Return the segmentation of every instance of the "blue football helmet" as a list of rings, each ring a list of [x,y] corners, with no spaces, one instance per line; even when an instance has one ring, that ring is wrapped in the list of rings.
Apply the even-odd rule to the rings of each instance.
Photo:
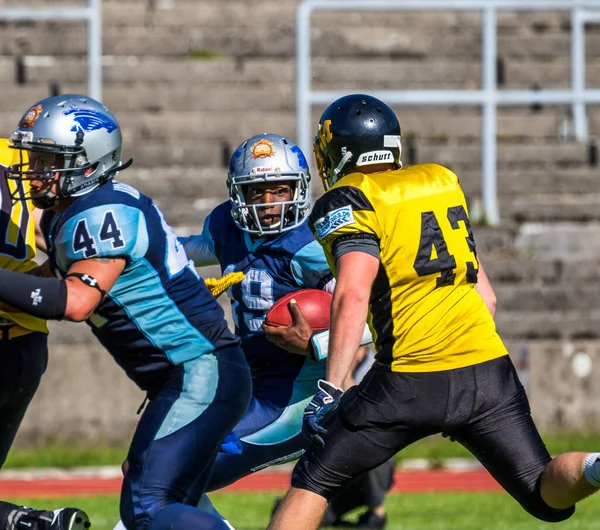
[[[311,195],[309,168],[305,156],[297,145],[287,138],[277,134],[264,133],[252,137],[245,141],[236,149],[231,158],[227,181],[234,222],[242,230],[255,236],[274,235],[293,229],[307,220],[311,205],[310,199]],[[263,182],[279,182],[289,184],[293,190],[293,200],[281,202],[281,220],[268,227],[262,226],[257,209],[268,207],[268,204],[248,204],[245,194],[248,185]]]
[[[11,146],[20,152],[19,162],[7,170],[7,177],[17,180],[54,180],[58,174],[59,185],[57,195],[49,190],[23,197],[32,200],[38,208],[51,208],[60,198],[81,196],[90,192],[114,176],[118,171],[130,166],[132,161],[121,165],[122,136],[120,128],[111,112],[100,102],[83,95],[67,94],[47,98],[36,103],[24,114],[11,138]]]
[[[361,94],[352,94],[335,100],[324,112],[319,122],[318,130],[313,146],[319,173],[325,189],[331,187],[343,176],[369,165],[389,164],[395,168],[401,168],[401,129],[397,118],[393,111],[382,101],[372,96]]]

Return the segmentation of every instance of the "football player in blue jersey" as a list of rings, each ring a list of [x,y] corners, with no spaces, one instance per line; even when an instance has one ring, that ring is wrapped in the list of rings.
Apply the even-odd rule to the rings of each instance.
[[[241,144],[232,155],[228,176],[229,200],[215,208],[205,220],[202,234],[181,239],[188,255],[199,266],[219,264],[224,275],[243,272],[243,280],[228,289],[236,331],[242,340],[242,348],[252,371],[253,393],[248,411],[234,429],[216,460],[207,491],[220,489],[251,473],[271,465],[290,461],[303,453],[308,443],[301,433],[302,413],[316,391],[318,380],[324,376],[327,351],[328,331],[313,334],[298,305],[291,302],[290,309],[296,320],[291,327],[275,328],[263,324],[266,314],[275,301],[293,291],[310,288],[332,291],[335,283],[321,247],[312,235],[306,222],[310,209],[311,186],[308,164],[302,151],[288,138],[275,134],[261,134],[252,137]],[[363,343],[371,342],[368,328]],[[204,496],[202,507],[209,506]]]
[[[251,376],[237,337],[228,330],[223,311],[198,275],[168,224],[151,200],[126,184],[114,181],[113,177],[132,163],[120,164],[122,144],[120,128],[108,109],[89,97],[74,95],[63,95],[39,101],[24,115],[11,139],[12,147],[24,156],[6,172],[9,179],[28,182],[31,192],[25,197],[44,210],[41,222],[49,259],[38,269],[42,277],[0,269],[0,300],[39,318],[87,322],[95,335],[132,380],[148,394],[149,402],[136,429],[127,458],[129,466],[123,484],[120,508],[121,516],[128,530],[187,530],[191,528],[227,528],[222,520],[196,507],[208,481],[220,444],[247,409],[251,393]]]

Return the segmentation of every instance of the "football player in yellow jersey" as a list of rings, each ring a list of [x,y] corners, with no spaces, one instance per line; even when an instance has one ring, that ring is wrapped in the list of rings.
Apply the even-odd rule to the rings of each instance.
[[[47,338],[48,330],[45,321],[17,310],[0,302],[0,468],[3,465],[28,406],[37,389],[48,362]],[[32,203],[17,200],[27,191],[13,180],[5,179],[5,169],[12,164],[15,151],[9,148],[9,140],[0,138],[0,268],[29,273],[37,264],[33,261],[36,251],[36,221]],[[81,530],[90,526],[86,513],[74,508],[66,508],[53,511],[47,510],[34,510],[0,500],[0,530],[26,529],[31,530]]]
[[[304,412],[304,430],[314,443],[294,468],[292,487],[271,522],[269,530],[316,530],[329,500],[347,483],[383,462],[408,445],[431,434],[442,433],[467,447],[530,515],[549,522],[563,521],[573,515],[575,503],[600,488],[599,453],[567,453],[551,459],[531,417],[527,397],[483,299],[494,297],[486,279],[478,292],[477,283],[482,274],[462,190],[454,173],[438,164],[423,164],[401,169],[401,132],[397,118],[386,104],[371,96],[356,94],[340,98],[327,108],[321,118],[315,144],[317,163],[327,191],[316,203],[308,222],[326,255],[337,282],[332,304],[327,380],[318,381],[320,389]],[[377,352],[375,364],[359,384],[344,393],[341,388],[357,350],[365,319],[370,324]]]

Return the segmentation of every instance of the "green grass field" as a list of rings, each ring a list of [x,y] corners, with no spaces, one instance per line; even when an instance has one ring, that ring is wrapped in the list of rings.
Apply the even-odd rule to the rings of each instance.
[[[127,446],[114,446],[104,443],[84,443],[78,444],[50,443],[39,447],[27,448],[13,447],[3,468],[7,469],[11,468],[54,467],[66,468],[86,466],[120,465],[127,453]],[[470,453],[459,444],[445,439],[440,436],[432,436],[413,444],[402,451],[397,456],[398,460],[417,458],[426,458],[435,467],[441,465],[443,458],[464,457],[471,457]],[[563,433],[559,435],[550,434],[543,436],[549,451],[554,455],[570,451],[593,451],[600,447],[600,435]]]
[[[508,495],[501,493],[430,493],[426,494],[394,494],[389,497],[386,504],[388,511],[388,530],[549,530],[558,526],[539,522],[524,512]],[[272,493],[262,494],[220,493],[212,496],[213,502],[238,530],[264,530],[268,522],[273,501],[278,496]],[[118,498],[114,495],[65,499],[11,499],[11,501],[38,507],[52,507],[72,505],[88,510],[93,523],[92,530],[112,530],[118,515]],[[600,530],[600,495],[583,501],[572,519],[560,525],[561,530]]]
[[[388,530],[551,530],[558,526],[540,522],[528,515],[505,493],[416,493],[391,495],[386,502],[389,516]],[[74,446],[56,443],[33,449],[13,448],[4,468],[44,467],[70,467],[90,465],[119,465],[126,454],[126,448],[106,445],[88,445]],[[237,530],[256,530],[265,528],[269,519],[274,500],[278,495],[271,493],[258,494],[220,493],[212,496],[214,504],[230,520]],[[95,496],[66,499],[4,499],[21,504],[43,508],[51,508],[70,505],[80,507],[89,512],[93,522],[93,530],[112,530],[118,518],[118,496]],[[426,458],[434,465],[441,464],[444,458],[459,457],[468,457],[469,453],[458,444],[435,436],[421,441],[407,448],[398,455],[398,460],[409,458]],[[568,451],[589,451],[600,446],[600,435],[563,434],[559,436],[544,436],[549,450],[553,455]],[[560,525],[561,530],[600,530],[600,494],[583,502],[572,519]]]

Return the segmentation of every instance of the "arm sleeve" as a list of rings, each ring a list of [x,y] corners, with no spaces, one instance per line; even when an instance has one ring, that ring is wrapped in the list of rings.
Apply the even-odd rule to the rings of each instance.
[[[358,234],[352,235],[341,236],[335,240],[332,246],[333,256],[336,261],[343,255],[347,253],[356,251],[366,253],[378,259],[380,259],[379,241],[373,236],[369,234]]]
[[[198,235],[193,235],[186,238],[179,238],[179,240],[184,246],[187,255],[194,263],[198,267],[220,264],[216,255],[214,241],[209,228],[211,216],[209,213],[204,222],[202,234]]]
[[[194,263],[197,267],[201,267],[211,265],[215,265],[219,263],[212,246],[206,239],[203,234],[199,235],[193,235],[186,238],[179,238],[179,240],[183,245],[187,255]]]
[[[46,319],[60,320],[64,318],[67,301],[67,287],[65,281],[54,278],[43,278],[19,272],[0,269],[0,301],[8,304],[35,317]]]

